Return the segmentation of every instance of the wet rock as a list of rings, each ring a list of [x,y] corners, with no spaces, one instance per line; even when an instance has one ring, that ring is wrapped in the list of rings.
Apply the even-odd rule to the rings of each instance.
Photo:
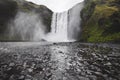
[[[103,80],[110,80],[108,79],[114,80],[118,78],[118,80],[119,80],[120,71],[119,66],[120,68],[120,62],[119,50],[113,49],[111,50],[115,50],[113,55],[110,51],[112,51],[107,49],[97,47],[87,46],[82,46],[77,43],[67,44],[64,43],[64,44],[50,45],[38,46],[38,45],[35,47],[32,47],[36,45],[29,46],[15,47],[10,49],[8,48],[11,51],[5,53],[0,50],[0,77],[2,74],[3,79],[1,80],[3,80],[8,77],[11,76],[11,80],[54,80],[58,79],[62,80],[64,76],[65,78],[65,80],[88,80],[86,79],[93,80],[98,80],[96,79]],[[58,76],[60,77],[58,78],[54,78]],[[75,47],[78,45],[80,47]],[[68,48],[63,48],[63,47],[67,47]],[[103,75],[105,74],[106,76]],[[63,54],[64,52],[64,56]],[[19,55],[19,59],[18,57]]]
[[[15,63],[10,63],[9,65],[10,67],[15,66]]]
[[[33,80],[31,79],[24,79],[27,80]]]
[[[30,75],[26,75],[25,78],[25,80],[32,80],[32,76]]]
[[[97,75],[102,76],[104,75],[100,72],[93,72]]]
[[[27,71],[31,73],[33,70],[34,69],[30,68],[26,70],[29,70]]]
[[[104,64],[105,65],[109,66],[112,65],[109,61],[108,63]]]
[[[35,71],[43,71],[43,69],[44,68],[38,67],[33,70]]]
[[[65,54],[61,51],[57,52],[60,53]]]
[[[79,52],[82,54],[85,53],[85,50],[81,49]]]
[[[57,43],[53,43],[53,45],[57,45]]]
[[[19,77],[18,80],[24,80],[25,76],[24,77],[23,75]]]

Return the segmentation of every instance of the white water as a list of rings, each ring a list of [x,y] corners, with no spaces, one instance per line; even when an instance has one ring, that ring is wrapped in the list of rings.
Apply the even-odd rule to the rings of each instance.
[[[81,21],[80,14],[81,9],[82,11],[83,3],[81,3],[77,5],[71,9],[67,11],[60,13],[53,13],[51,25],[51,31],[50,33],[46,33],[45,30],[47,30],[47,26],[44,25],[42,21],[42,17],[35,13],[34,12],[30,13],[18,12],[18,13],[15,18],[9,25],[10,26],[9,28],[11,29],[8,29],[10,33],[9,35],[10,35],[11,40],[15,38],[15,39],[20,40],[18,39],[22,40],[33,41],[38,41],[45,40],[49,42],[73,42],[77,40],[78,40],[78,37],[79,39],[81,29],[80,24]]]
[[[48,34],[46,38],[47,41],[58,42],[69,42],[68,37],[68,21],[69,23],[68,18],[68,11],[61,13],[53,13],[52,21],[51,26],[52,30],[51,28],[51,33]]]
[[[80,38],[81,26],[80,28],[81,22],[81,20],[80,13],[83,7],[83,3],[81,3],[77,5],[68,11],[67,11],[60,13],[53,13],[51,25],[51,32],[47,34],[44,38],[46,41],[55,42],[73,42],[79,39]]]
[[[69,11],[69,24],[68,31],[69,35],[68,33],[68,37],[71,41],[71,39],[79,40],[81,35],[81,19],[80,14],[81,16],[81,10],[83,9],[84,3],[83,1],[82,3],[80,3],[71,9]]]
[[[15,37],[15,41],[17,38],[17,40],[21,40],[36,41],[40,41],[41,40],[44,35],[45,37],[45,28],[46,28],[42,22],[42,21],[41,17],[37,14],[36,13],[32,13],[18,12],[18,14],[17,14],[15,19],[12,21],[11,22],[9,25],[11,27],[8,27],[9,29],[8,28],[9,32],[10,38]]]

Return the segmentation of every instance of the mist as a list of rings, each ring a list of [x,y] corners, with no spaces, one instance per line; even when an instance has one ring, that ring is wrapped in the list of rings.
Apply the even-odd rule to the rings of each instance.
[[[45,34],[45,32],[46,28],[42,22],[42,18],[36,13],[32,12],[33,13],[18,12],[14,20],[11,21],[8,26],[9,26],[9,30],[8,28],[9,32],[10,38],[14,39],[15,38],[16,39],[23,40],[26,41],[24,40],[31,41],[40,41]]]
[[[50,32],[45,32],[47,31],[49,27],[45,25],[43,18],[43,17],[40,13],[36,13],[35,11],[28,12],[24,12],[20,11],[18,12],[14,19],[12,19],[8,25],[9,26],[7,30],[9,31],[10,40],[14,40],[31,41],[39,41],[43,40],[51,42],[70,42],[77,41],[79,38],[81,30],[81,19],[80,14],[82,9],[84,5],[84,3],[82,2],[78,4],[69,10],[64,12],[60,12],[60,13],[53,12],[51,24],[51,28]]]
[[[71,9],[69,11],[69,23],[68,32],[68,36],[70,40],[73,39],[74,40],[78,40],[80,38],[81,30],[81,15],[80,17],[81,13],[82,8],[83,10],[84,2],[82,2],[78,4]]]
[[[56,13],[54,12],[53,14],[51,26],[51,32],[47,34],[44,38],[46,41],[55,42],[73,42],[79,40],[81,32],[81,19],[80,14],[81,16],[81,11],[84,5],[83,1],[82,3],[80,3],[75,6],[69,10],[61,13]]]

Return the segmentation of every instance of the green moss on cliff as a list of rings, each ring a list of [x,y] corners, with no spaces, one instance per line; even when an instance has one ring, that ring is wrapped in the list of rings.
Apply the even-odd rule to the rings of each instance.
[[[98,19],[102,17],[107,18],[113,14],[114,12],[118,11],[118,8],[114,6],[113,7],[105,5],[97,5],[95,8],[93,15],[93,17],[97,17]]]
[[[83,24],[82,36],[81,40],[83,41],[92,42],[111,42],[120,41],[120,9],[117,3],[116,2],[116,0],[105,0],[107,1],[99,0],[91,0],[92,1],[87,3],[86,1],[86,5],[82,12],[82,17],[83,21],[82,24],[83,22],[82,26]],[[86,17],[85,14],[89,15],[89,17]],[[88,6],[90,5],[95,5],[92,7]],[[90,13],[87,12],[90,11]],[[90,0],[88,0],[86,0],[88,1]],[[115,4],[113,4],[114,2]],[[88,8],[89,7],[91,8]]]

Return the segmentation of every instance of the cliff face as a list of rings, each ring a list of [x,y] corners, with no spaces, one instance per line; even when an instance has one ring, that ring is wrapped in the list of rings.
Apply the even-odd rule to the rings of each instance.
[[[50,10],[46,7],[42,5],[37,5],[30,2],[28,2],[24,0],[0,0],[0,38],[1,42],[3,40],[9,40],[9,30],[11,26],[8,24],[11,24],[11,22],[14,22],[17,17],[18,19],[18,15],[21,13],[23,13],[27,15],[28,13],[28,17],[35,16],[36,14],[38,19],[39,18],[41,22],[41,23],[45,25],[45,32],[49,32],[50,30],[51,21],[52,17],[51,19],[52,15],[52,11]],[[27,20],[25,15],[23,20],[25,20],[27,23]],[[21,25],[25,23],[23,22],[23,23]],[[28,24],[30,24],[29,22]],[[25,25],[24,27],[26,27]],[[34,28],[34,25],[33,26]]]
[[[81,41],[90,42],[120,42],[120,0],[85,0],[85,4],[84,9],[83,9],[81,14],[82,20],[82,36]]]
[[[7,0],[0,0],[0,34],[3,34],[5,31],[7,26],[7,22],[12,18],[14,18],[16,13],[17,13],[17,3],[13,1]]]

